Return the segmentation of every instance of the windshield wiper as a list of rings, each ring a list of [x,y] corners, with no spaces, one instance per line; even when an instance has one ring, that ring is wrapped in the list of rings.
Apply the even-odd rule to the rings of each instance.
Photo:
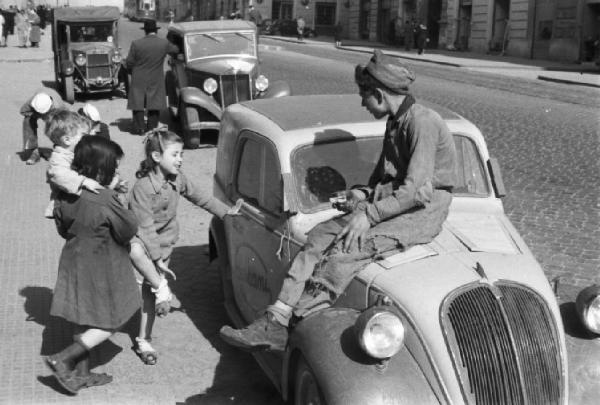
[[[244,34],[242,33],[236,32],[235,35],[239,36],[249,41],[253,40],[252,39]]]
[[[215,41],[221,43],[224,41],[220,39],[212,35],[212,34],[205,33],[203,34],[202,35]]]

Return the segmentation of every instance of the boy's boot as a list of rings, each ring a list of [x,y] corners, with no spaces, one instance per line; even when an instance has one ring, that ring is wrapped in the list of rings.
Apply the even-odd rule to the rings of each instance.
[[[88,387],[104,385],[113,381],[113,377],[105,373],[96,373],[90,372],[89,359],[89,352],[81,357],[79,361],[75,366],[74,375],[79,378],[83,379],[85,383],[84,387]]]
[[[76,394],[79,389],[86,384],[82,379],[77,377],[74,372],[74,364],[76,364],[80,358],[88,354],[88,350],[78,339],[76,341],[59,353],[46,357],[45,362],[57,379],[60,384],[68,391],[73,394]]]
[[[220,333],[221,338],[226,342],[239,348],[251,351],[263,350],[284,351],[287,343],[288,335],[287,327],[280,323],[271,312],[267,311],[265,314],[243,329],[234,329],[229,326],[225,326],[221,328]]]

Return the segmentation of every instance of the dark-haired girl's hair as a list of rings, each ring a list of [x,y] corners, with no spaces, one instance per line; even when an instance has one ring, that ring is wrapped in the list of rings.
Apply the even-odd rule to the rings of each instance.
[[[140,166],[136,174],[137,179],[147,176],[154,168],[157,164],[152,157],[153,152],[163,153],[168,145],[172,143],[178,143],[183,144],[182,140],[178,135],[171,131],[169,131],[165,128],[155,129],[147,133],[144,141],[145,145],[145,159],[141,161]]]
[[[84,136],[76,146],[74,152],[74,159],[72,165],[73,170],[84,176],[95,180],[103,186],[108,186],[111,182],[118,166],[118,162],[124,155],[122,148],[116,142],[97,136]]]

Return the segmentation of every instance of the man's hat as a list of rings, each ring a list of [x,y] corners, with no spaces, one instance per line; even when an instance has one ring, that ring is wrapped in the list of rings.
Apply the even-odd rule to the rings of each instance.
[[[383,86],[393,92],[400,94],[406,94],[409,89],[409,85],[415,80],[416,76],[407,66],[403,64],[396,58],[386,55],[379,50],[375,50],[373,55],[367,65],[357,65],[355,71],[355,77],[356,81],[359,85],[366,81],[366,76],[370,76]]]
[[[33,109],[40,114],[44,114],[48,112],[52,106],[52,100],[50,96],[46,93],[40,92],[35,95],[32,99],[30,104]]]
[[[144,19],[144,24],[142,29],[147,32],[155,32],[161,27],[157,26],[156,20],[150,19],[146,19],[145,21]]]

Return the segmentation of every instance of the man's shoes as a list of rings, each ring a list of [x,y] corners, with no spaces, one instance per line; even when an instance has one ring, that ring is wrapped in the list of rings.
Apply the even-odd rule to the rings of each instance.
[[[273,315],[268,312],[243,329],[234,329],[229,326],[222,327],[219,333],[221,337],[225,342],[242,349],[250,351],[268,350],[275,351],[284,351],[288,340],[288,332],[287,327],[281,324],[274,319]]]
[[[40,154],[38,149],[37,148],[33,150],[33,151],[29,157],[26,161],[26,164],[29,165],[33,165],[40,161]]]

